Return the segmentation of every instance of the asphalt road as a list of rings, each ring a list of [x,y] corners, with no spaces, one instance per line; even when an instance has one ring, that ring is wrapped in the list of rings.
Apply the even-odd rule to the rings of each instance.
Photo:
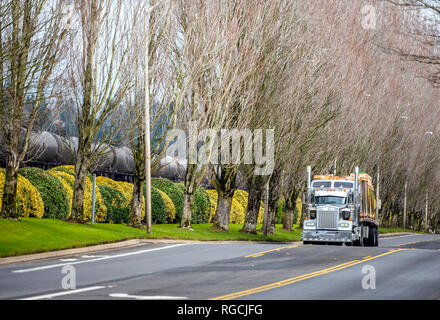
[[[270,300],[331,299],[379,300],[384,299],[440,299],[440,235],[423,235],[419,234],[382,238],[377,248],[286,244],[233,243],[225,244],[199,243],[175,243],[147,244],[128,249],[102,252],[84,255],[4,266],[0,266],[0,299],[66,299],[70,300],[93,299],[105,300],[110,299],[194,299],[198,300],[213,299],[227,300],[234,299]],[[62,285],[71,283],[75,280],[75,289],[65,290]]]

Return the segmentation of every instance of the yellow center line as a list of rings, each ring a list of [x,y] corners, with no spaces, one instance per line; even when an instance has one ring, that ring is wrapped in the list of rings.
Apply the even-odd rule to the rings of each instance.
[[[285,249],[294,248],[298,246],[297,244],[294,245],[286,246],[273,249],[260,252],[252,254],[245,256],[245,258],[254,258],[262,256],[266,253],[277,251],[280,251]]]
[[[360,260],[354,260],[346,262],[342,264],[314,272],[298,276],[277,282],[250,289],[237,292],[225,295],[210,299],[211,300],[229,300],[265,291],[288,285],[297,282],[314,277],[321,275],[326,274],[346,268],[377,258],[393,253],[406,250],[408,249],[394,249],[381,254],[375,256],[371,256],[365,257]]]

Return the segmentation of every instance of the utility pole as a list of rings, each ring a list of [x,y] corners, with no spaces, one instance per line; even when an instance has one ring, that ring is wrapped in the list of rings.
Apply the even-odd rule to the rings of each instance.
[[[149,14],[150,10],[147,5],[146,12],[145,20],[146,28],[146,35],[147,39],[145,49],[145,76],[144,101],[145,123],[145,154],[146,194],[145,198],[146,204],[146,225],[147,233],[152,234],[151,204],[151,175],[150,136],[150,108],[149,83],[149,47],[150,43],[149,30]]]
[[[428,232],[428,191],[426,191],[426,196],[425,213],[425,232]]]
[[[403,228],[406,229],[407,210],[407,179],[405,180],[404,193],[404,204],[403,221]]]
[[[380,185],[380,167],[379,165],[377,170],[376,193],[376,203],[375,214],[375,218],[379,220],[379,213],[380,195],[379,191]]]

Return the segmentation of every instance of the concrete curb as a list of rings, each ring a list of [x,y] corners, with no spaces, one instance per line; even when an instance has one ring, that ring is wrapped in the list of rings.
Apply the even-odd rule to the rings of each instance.
[[[141,240],[139,239],[128,240],[119,242],[101,245],[97,245],[79,248],[59,250],[33,254],[18,256],[8,257],[4,258],[0,258],[0,266],[4,265],[27,262],[38,260],[68,256],[85,253],[88,253],[98,251],[103,251],[121,248],[132,247],[139,245]]]
[[[111,250],[134,247],[149,243],[188,243],[211,244],[241,244],[245,243],[250,244],[254,244],[258,243],[263,244],[277,244],[281,245],[294,243],[300,241],[284,242],[258,241],[205,241],[185,240],[163,239],[133,239],[107,244],[99,245],[95,245],[79,248],[58,250],[41,253],[32,254],[2,258],[0,258],[0,266],[34,261],[54,258],[58,258],[93,252],[101,252]]]

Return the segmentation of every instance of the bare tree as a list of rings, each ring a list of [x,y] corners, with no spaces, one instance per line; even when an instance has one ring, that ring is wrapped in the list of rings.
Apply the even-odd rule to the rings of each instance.
[[[62,21],[62,11],[65,1],[50,1],[38,0],[11,1],[1,0],[0,5],[0,130],[2,145],[7,155],[3,202],[1,216],[16,219],[19,215],[16,206],[16,196],[18,176],[18,171],[28,151],[32,146],[32,136],[35,122],[38,116],[41,105],[49,102],[56,94],[54,90],[53,82],[56,75],[56,68],[61,57],[63,40],[67,32]]]
[[[143,186],[145,179],[145,118],[142,109],[144,105],[144,90],[148,87],[149,93],[151,110],[152,142],[152,170],[158,170],[164,164],[162,160],[170,141],[166,141],[166,132],[175,127],[177,114],[181,106],[181,100],[176,100],[175,94],[177,82],[175,77],[178,73],[178,64],[173,64],[173,46],[175,42],[177,22],[172,22],[171,16],[175,9],[174,2],[152,1],[149,7],[142,10],[148,15],[143,18],[143,23],[147,22],[148,29],[142,24],[138,24],[136,32],[136,43],[133,43],[133,50],[139,52],[135,70],[141,71],[134,74],[135,83],[129,95],[129,108],[131,116],[131,126],[128,131],[129,135],[130,146],[133,153],[135,165],[134,172],[134,185],[130,219],[130,225],[139,225],[141,221]],[[146,61],[146,52],[148,52],[149,74],[148,84],[146,84],[146,77],[143,71]],[[144,48],[148,45],[148,50],[140,50],[136,48]]]
[[[123,128],[125,113],[122,105],[125,101],[127,91],[133,86],[133,79],[126,70],[133,66],[136,55],[129,55],[132,43],[133,34],[132,30],[139,18],[140,11],[133,12],[125,10],[130,3],[119,0],[110,2],[101,0],[79,0],[74,3],[79,19],[77,24],[78,32],[71,40],[72,46],[68,79],[74,101],[74,107],[78,132],[78,144],[76,152],[74,192],[72,202],[71,220],[79,222],[83,221],[83,207],[85,183],[88,170],[98,158],[108,151],[108,145],[112,143],[119,132]]]
[[[181,42],[176,49],[178,56],[183,62],[182,71],[185,78],[182,83],[189,83],[183,92],[181,84],[179,88],[180,96],[183,100],[183,111],[180,121],[188,132],[188,146],[189,144],[185,182],[184,203],[181,224],[181,228],[191,228],[192,208],[196,189],[205,175],[209,164],[217,161],[214,150],[214,146],[217,140],[216,134],[222,126],[225,121],[228,111],[235,101],[236,89],[242,76],[236,60],[236,44],[243,30],[239,27],[238,22],[240,15],[235,16],[236,5],[234,1],[215,1],[204,3],[198,1],[187,0],[179,2],[179,9],[178,14],[181,27]],[[202,148],[197,148],[197,141],[203,142]]]

